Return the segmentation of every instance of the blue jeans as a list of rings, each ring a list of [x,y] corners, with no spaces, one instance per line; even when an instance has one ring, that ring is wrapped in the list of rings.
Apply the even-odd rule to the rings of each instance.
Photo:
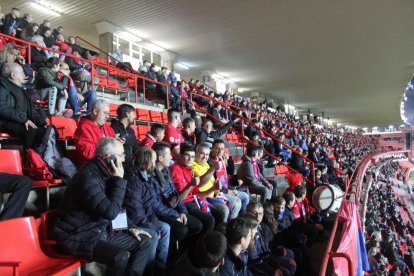
[[[77,88],[74,86],[70,86],[68,90],[68,100],[69,104],[72,109],[74,114],[79,113],[80,111],[80,107],[82,107],[86,102],[87,104],[87,114],[91,114],[92,106],[96,99],[96,91],[94,90],[89,90],[85,93],[83,95],[84,99],[82,102],[78,103],[77,92]]]
[[[249,203],[249,196],[246,192],[238,191],[238,195],[236,195],[240,198],[241,202],[241,208],[240,212],[243,213],[246,211],[247,206]]]
[[[170,235],[170,226],[166,223],[158,220],[158,227],[157,231],[149,228],[143,228],[137,227],[140,229],[147,231],[152,237],[152,241],[150,247],[150,253],[148,259],[148,265],[152,266],[156,264],[160,264],[161,266],[165,266],[167,260],[169,247]]]

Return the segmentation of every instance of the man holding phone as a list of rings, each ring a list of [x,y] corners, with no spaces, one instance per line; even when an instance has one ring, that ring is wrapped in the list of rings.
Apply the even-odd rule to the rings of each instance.
[[[122,208],[127,185],[127,181],[123,179],[124,171],[122,164],[126,155],[122,143],[113,138],[105,137],[100,140],[96,146],[95,157],[83,166],[74,176],[72,182],[68,187],[62,200],[52,232],[63,252],[75,256],[102,263],[107,265],[106,275],[142,275],[149,255],[153,237],[147,232],[127,223],[126,215]]]

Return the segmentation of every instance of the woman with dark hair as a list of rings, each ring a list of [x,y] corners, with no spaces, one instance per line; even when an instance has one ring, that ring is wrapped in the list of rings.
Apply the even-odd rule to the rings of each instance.
[[[31,41],[33,36],[37,35],[38,29],[39,29],[39,25],[36,23],[30,23],[26,28],[21,31],[20,38],[22,39],[30,42]]]
[[[155,196],[151,187],[151,179],[155,166],[156,158],[156,154],[152,149],[145,147],[141,147],[134,154],[132,164],[126,171],[125,177],[128,181],[127,191],[124,202],[128,216],[136,226],[141,227],[151,234],[153,241],[151,251],[148,261],[149,265],[158,269],[163,270],[165,267],[168,255],[170,235],[170,226],[166,223],[159,221],[152,208],[151,199]]]

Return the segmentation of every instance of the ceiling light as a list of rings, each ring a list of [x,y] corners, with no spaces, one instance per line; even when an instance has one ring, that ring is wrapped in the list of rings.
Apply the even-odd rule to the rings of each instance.
[[[244,89],[240,88],[239,87],[238,92],[243,93],[244,91]]]
[[[47,13],[54,16],[58,17],[62,16],[62,12],[56,9],[57,8],[43,1],[38,1],[36,0],[31,2],[32,6],[43,12]]]
[[[175,63],[175,65],[180,67],[186,70],[189,70],[189,67],[186,65],[182,63],[178,62],[179,63]]]

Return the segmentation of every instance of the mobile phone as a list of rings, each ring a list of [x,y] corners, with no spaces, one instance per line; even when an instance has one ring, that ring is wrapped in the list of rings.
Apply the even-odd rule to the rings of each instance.
[[[113,171],[112,165],[111,161],[113,161],[116,166],[116,156],[114,155],[110,155],[112,156],[107,157],[105,160],[110,170]]]

